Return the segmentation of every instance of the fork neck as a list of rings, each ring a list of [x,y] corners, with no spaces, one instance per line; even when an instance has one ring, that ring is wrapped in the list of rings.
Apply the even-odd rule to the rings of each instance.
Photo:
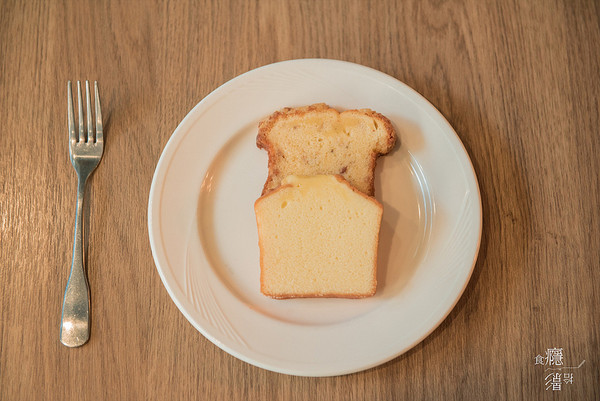
[[[78,178],[77,195],[78,203],[81,202],[82,204],[85,191],[86,185],[89,174],[78,174]]]

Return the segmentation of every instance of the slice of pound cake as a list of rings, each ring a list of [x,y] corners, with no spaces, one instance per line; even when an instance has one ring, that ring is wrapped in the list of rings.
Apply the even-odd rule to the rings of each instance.
[[[299,175],[304,176],[337,174],[341,175],[353,186],[367,195],[374,196],[374,172],[377,156],[388,153],[394,146],[397,137],[391,122],[384,116],[369,109],[349,110],[341,113],[323,103],[299,108],[286,108],[273,114],[259,123],[259,131],[257,137],[257,146],[268,151],[268,177],[263,189],[263,195],[279,186],[282,180],[289,175]]]
[[[284,179],[281,186],[258,199],[255,204],[259,241],[261,274],[260,279],[261,293],[274,298],[323,297],[361,298],[374,295],[376,288],[377,249],[383,208],[379,202],[355,189],[340,175],[320,175],[307,177],[291,176]]]

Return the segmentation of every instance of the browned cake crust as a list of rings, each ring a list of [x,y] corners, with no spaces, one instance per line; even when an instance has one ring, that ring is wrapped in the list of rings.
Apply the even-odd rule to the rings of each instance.
[[[280,167],[282,160],[285,156],[285,150],[280,146],[275,146],[271,137],[272,131],[276,124],[284,120],[292,118],[326,118],[332,113],[339,117],[343,113],[349,115],[353,113],[367,116],[373,119],[376,127],[382,126],[385,137],[375,146],[366,150],[366,158],[363,153],[355,155],[351,160],[347,160],[335,166],[328,166],[326,171],[317,169],[312,174],[340,174],[360,190],[370,196],[374,196],[374,172],[377,158],[381,155],[385,154],[392,150],[396,141],[396,133],[389,119],[381,114],[369,109],[346,110],[342,113],[321,102],[308,106],[292,108],[288,107],[274,113],[259,123],[259,129],[256,142],[258,147],[267,151],[268,155],[268,176],[262,192],[263,195],[276,188],[284,177]],[[349,163],[368,163],[368,172],[360,182],[355,182],[346,170]],[[307,149],[306,154],[319,152],[323,150]],[[293,171],[292,174],[303,174],[305,173]],[[285,175],[291,173],[286,171]],[[378,128],[378,132],[383,131]]]

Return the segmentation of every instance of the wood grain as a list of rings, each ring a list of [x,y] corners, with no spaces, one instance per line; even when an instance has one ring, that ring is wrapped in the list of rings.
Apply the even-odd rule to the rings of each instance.
[[[0,3],[0,400],[68,399],[361,400],[600,399],[599,311],[600,212],[600,131],[598,94],[600,90],[600,8],[594,0],[502,1],[341,1],[43,1],[8,1]],[[410,85],[433,103],[456,129],[473,161],[482,193],[484,224],[481,251],[473,276],[459,303],[437,330],[411,351],[379,367],[352,375],[322,379],[285,376],[253,367],[225,353],[201,336],[178,311],[161,283],[153,263],[146,224],[147,202],[153,171],[162,150],[177,124],[198,101],[235,75],[275,61],[306,57],[343,59],[376,68]],[[89,79],[99,81],[106,126],[106,146],[103,161],[89,182],[90,234],[87,260],[93,306],[91,342],[79,349],[67,349],[57,341],[61,302],[70,264],[75,201],[76,179],[68,158],[65,128],[66,80]],[[586,362],[560,391],[545,390],[543,368],[534,364],[535,356],[555,347],[563,348],[567,364]]]

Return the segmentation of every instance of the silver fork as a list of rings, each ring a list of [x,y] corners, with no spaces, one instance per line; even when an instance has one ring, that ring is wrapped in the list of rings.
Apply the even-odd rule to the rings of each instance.
[[[77,82],[78,110],[78,135],[76,132],[74,116],[71,81],[68,81],[68,122],[70,159],[78,177],[77,202],[72,262],[70,273],[64,296],[60,329],[60,342],[69,347],[77,347],[86,343],[89,338],[90,314],[90,302],[88,281],[84,267],[83,232],[83,205],[86,182],[88,178],[100,162],[103,152],[103,128],[97,82],[94,82],[95,96],[95,135],[93,125],[90,96],[89,82],[86,80],[87,132],[84,128],[83,115],[83,108],[80,81]]]

